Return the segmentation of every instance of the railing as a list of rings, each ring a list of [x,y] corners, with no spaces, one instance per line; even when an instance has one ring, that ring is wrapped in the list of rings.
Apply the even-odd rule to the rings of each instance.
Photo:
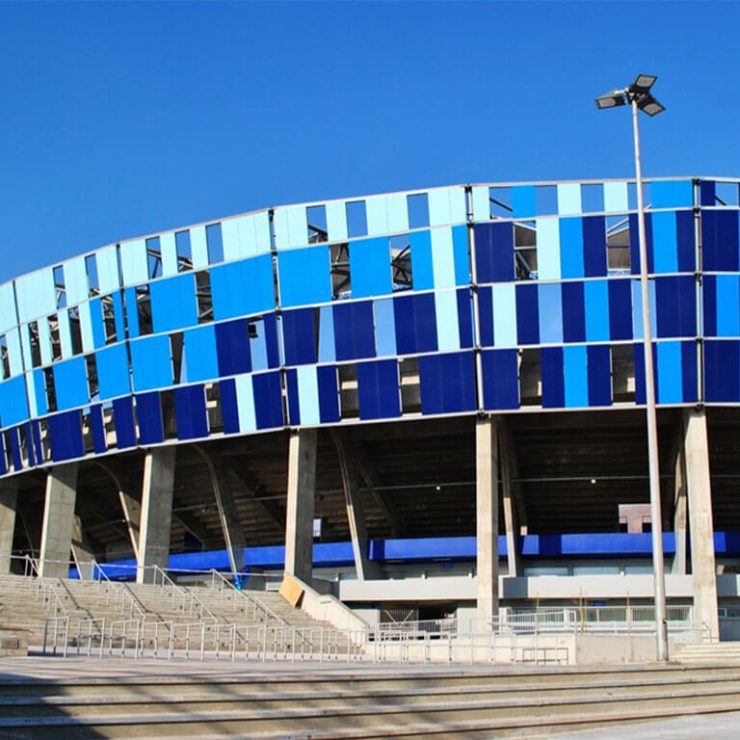
[[[240,603],[236,600],[240,598],[252,607],[251,612],[251,616],[244,615],[252,621],[266,621],[270,620],[276,623],[288,626],[288,622],[259,600],[256,596],[241,589],[237,589],[231,581],[218,571],[214,569],[210,571],[211,577],[211,589],[217,593],[228,593],[234,604]]]
[[[153,566],[154,579],[153,584],[162,586],[163,591],[166,586],[170,588],[173,607],[179,602],[183,612],[202,621],[209,620],[215,623],[219,622],[219,618],[194,594],[185,588],[176,583],[164,570],[157,565]]]

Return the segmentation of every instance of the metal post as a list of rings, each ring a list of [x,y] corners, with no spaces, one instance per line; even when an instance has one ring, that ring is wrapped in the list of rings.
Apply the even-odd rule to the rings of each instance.
[[[639,135],[638,106],[636,97],[632,96],[631,103],[632,113],[638,209],[638,224],[640,255],[640,271],[646,399],[649,475],[654,586],[655,617],[657,650],[657,661],[662,662],[668,661],[668,647],[663,543],[658,448],[657,421],[653,364],[651,318],[649,294],[648,266],[640,143]]]

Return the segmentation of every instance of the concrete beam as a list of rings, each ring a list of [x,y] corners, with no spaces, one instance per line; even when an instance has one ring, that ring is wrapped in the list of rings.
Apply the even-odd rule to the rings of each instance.
[[[176,448],[172,446],[151,449],[146,453],[143,472],[140,535],[137,562],[137,583],[150,583],[154,581],[153,566],[167,567],[170,542]]]
[[[11,559],[14,538],[17,504],[18,478],[14,477],[0,482],[0,575],[10,573]]]
[[[518,510],[515,502],[520,493],[518,485],[515,481],[518,475],[513,442],[505,416],[499,423],[499,440],[498,438],[502,481],[503,507],[507,548],[507,555],[508,577],[517,577],[522,575],[520,554],[518,522]]]
[[[123,514],[134,557],[138,559],[138,544],[140,533],[141,506],[138,500],[128,492],[122,484],[119,478],[108,466],[101,463],[97,463],[111,478],[115,486]]]
[[[250,471],[246,471],[232,460],[225,458],[212,458],[214,461],[214,465],[227,469],[238,481],[247,497],[263,510],[275,525],[280,532],[284,529],[285,523],[280,509],[273,500],[264,500],[260,497],[259,490],[261,487],[255,477]]]
[[[310,429],[291,432],[289,440],[288,467],[288,482],[285,545],[285,573],[290,576],[294,576],[310,585],[312,581],[313,531],[317,446],[317,430]]]
[[[82,580],[89,580],[93,578],[93,574],[95,558],[93,549],[83,529],[81,520],[79,516],[75,515],[74,518],[71,548],[73,559],[76,565],[79,575]]]
[[[498,616],[498,603],[499,599],[498,582],[498,466],[497,420],[489,418],[476,419],[476,527],[477,543],[476,566],[477,573],[476,586],[478,618],[482,626]]]
[[[43,577],[66,578],[69,571],[75,508],[78,467],[76,462],[52,468],[48,474],[46,484],[44,513],[42,527],[39,570],[39,575]]]

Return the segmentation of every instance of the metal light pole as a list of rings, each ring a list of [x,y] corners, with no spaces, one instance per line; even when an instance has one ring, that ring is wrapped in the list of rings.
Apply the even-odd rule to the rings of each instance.
[[[640,270],[645,378],[649,476],[651,515],[652,553],[654,581],[654,597],[657,651],[657,660],[668,661],[668,645],[661,502],[659,468],[657,419],[652,344],[652,335],[644,202],[638,114],[640,109],[652,117],[665,110],[649,92],[657,77],[650,75],[639,75],[633,84],[627,88],[613,91],[597,99],[597,108],[602,109],[630,104],[632,112],[638,215]]]

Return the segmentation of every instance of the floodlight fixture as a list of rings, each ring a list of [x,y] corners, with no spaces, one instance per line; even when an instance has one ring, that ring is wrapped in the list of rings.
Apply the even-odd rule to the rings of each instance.
[[[624,105],[628,102],[627,101],[625,90],[621,89],[617,89],[598,97],[595,101],[598,109],[606,109]]]
[[[661,104],[651,95],[647,95],[637,102],[638,108],[648,115],[652,117],[664,111],[665,107]]]
[[[650,89],[657,79],[657,76],[653,75],[639,74],[630,87],[630,91],[639,94],[644,94],[648,93]]]

